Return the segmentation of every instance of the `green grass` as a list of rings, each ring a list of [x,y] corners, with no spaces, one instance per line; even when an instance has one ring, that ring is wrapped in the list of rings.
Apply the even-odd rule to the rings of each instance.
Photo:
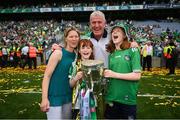
[[[140,94],[150,95],[151,94],[156,95],[160,95],[162,96],[152,97],[154,96],[148,97],[138,97],[138,118],[145,119],[175,119],[180,118],[180,76],[171,76],[153,75],[150,75],[146,76],[142,76],[142,79],[140,80],[139,93]],[[172,98],[166,97],[167,95],[172,96],[177,96],[176,98],[170,97]]]
[[[46,117],[44,113],[40,112],[39,108],[39,104],[41,96],[40,94],[31,94],[17,93],[19,94],[13,93],[15,94],[4,95],[2,94],[0,95],[3,100],[4,98],[4,101],[1,101],[0,104],[0,119],[4,118],[8,119],[12,119],[14,118],[18,119],[19,118],[24,119],[28,118],[29,119],[36,119],[34,118],[42,119]]]
[[[148,94],[148,93],[153,94],[157,94],[164,95],[162,94],[169,95],[174,95],[174,94],[178,96],[180,96],[180,78],[179,74],[178,76],[170,76],[154,75],[145,75],[147,76],[142,76],[141,81],[140,79],[139,94]]]
[[[137,118],[144,119],[175,119],[180,118],[180,105],[177,106],[175,103],[180,103],[180,99],[171,99],[167,98],[163,99],[157,98],[153,98],[152,100],[149,98],[138,97],[138,111]]]
[[[3,69],[0,73],[0,119],[4,118],[8,119],[17,118],[15,119],[22,118],[33,118],[31,119],[40,118],[45,118],[45,114],[41,112],[40,111],[39,106],[41,95],[40,93],[23,93],[26,92],[40,92],[41,85],[41,81],[43,76],[43,72],[41,71],[33,70],[29,70],[15,69],[17,70],[9,69]]]
[[[42,119],[46,118],[45,113],[41,112],[39,106],[41,99],[41,82],[43,75],[44,68],[39,68],[39,70],[27,70],[15,69],[17,70],[10,69],[6,69],[0,70],[0,119]],[[154,74],[144,73],[140,82],[139,91],[138,95],[161,95],[159,96],[148,96],[146,97],[138,96],[138,107],[137,118],[142,119],[176,119],[180,118],[180,74],[173,76],[167,76]],[[165,95],[176,96],[176,98],[170,98]],[[38,92],[36,93],[28,93],[30,92]]]

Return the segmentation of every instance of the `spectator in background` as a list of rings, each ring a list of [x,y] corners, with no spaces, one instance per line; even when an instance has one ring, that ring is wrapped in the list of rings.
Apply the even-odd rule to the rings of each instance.
[[[16,45],[14,55],[14,62],[15,66],[14,64],[15,69],[18,65],[21,67],[22,67],[21,64],[21,48],[17,46],[19,45]]]
[[[151,41],[147,41],[146,45],[144,46],[143,47],[141,51],[141,53],[143,56],[143,70],[144,72],[147,64],[147,70],[150,71],[151,71],[152,66],[152,62],[153,50],[153,46],[151,45]]]
[[[26,65],[27,63],[30,69],[29,56],[29,45],[27,44],[22,48],[21,53],[22,51],[21,57],[22,61],[21,59],[22,69],[23,67],[23,70]]]
[[[3,56],[2,52],[2,48],[0,46],[0,68],[2,68],[2,56]]]
[[[164,61],[166,70],[168,67],[167,58],[167,54],[168,44],[169,43],[165,42],[165,45],[163,49],[163,52],[162,63],[164,59]]]
[[[37,52],[38,52],[36,48],[36,47],[33,46],[33,43],[29,43],[29,57],[30,69],[32,69],[32,61],[33,63],[34,69],[38,68],[37,67]]]
[[[7,45],[6,47],[5,45],[2,49],[2,67],[7,67],[8,55]]]
[[[13,67],[15,65],[14,62],[14,51],[12,50],[11,49],[9,53],[8,64],[9,62],[8,66]]]
[[[42,45],[38,45],[38,54],[41,59],[41,64],[44,63],[44,59],[42,58],[44,58],[43,53],[43,49]]]
[[[162,55],[162,51],[163,49],[161,47],[160,43],[155,43],[154,48],[153,52],[154,50],[154,56],[159,57],[163,56]]]
[[[177,63],[178,55],[176,48],[176,47],[173,41],[170,41],[170,42],[167,48],[167,54],[166,59],[167,57],[167,63],[169,71],[170,72],[166,75],[175,75],[175,68]]]

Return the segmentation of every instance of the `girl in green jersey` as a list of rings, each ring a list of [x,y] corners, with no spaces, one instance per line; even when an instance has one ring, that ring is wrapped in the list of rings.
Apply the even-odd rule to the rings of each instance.
[[[109,43],[106,48],[107,48],[107,51],[111,53],[109,56],[109,64],[108,69],[104,71],[104,77],[109,78],[109,82],[107,92],[105,99],[107,103],[105,113],[105,118],[108,119],[135,119],[136,117],[136,101],[138,86],[138,81],[141,77],[141,76],[140,53],[138,48],[130,48],[130,44],[128,41],[127,33],[125,28],[121,25],[117,25],[112,28],[111,33],[111,39]]]

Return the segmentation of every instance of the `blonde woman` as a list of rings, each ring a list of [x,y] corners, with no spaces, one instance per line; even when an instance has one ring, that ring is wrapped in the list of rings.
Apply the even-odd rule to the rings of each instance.
[[[75,60],[76,56],[75,50],[78,44],[80,39],[80,35],[79,31],[75,28],[74,27],[70,27],[65,30],[64,35],[65,44],[64,48],[61,49],[63,50],[55,50],[50,57],[45,71],[44,76],[42,83],[42,99],[40,107],[43,112],[46,112],[48,120],[49,119],[71,119],[72,101],[72,90],[71,86],[75,85],[77,81],[81,78],[82,78],[82,73],[77,74],[71,81],[70,85],[68,76],[69,74],[69,69],[72,65],[72,62]]]

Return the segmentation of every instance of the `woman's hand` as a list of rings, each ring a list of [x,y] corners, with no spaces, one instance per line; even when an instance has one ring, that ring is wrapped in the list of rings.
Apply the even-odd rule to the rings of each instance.
[[[47,112],[49,110],[50,106],[49,100],[47,99],[42,99],[40,106],[41,111],[43,112]]]

